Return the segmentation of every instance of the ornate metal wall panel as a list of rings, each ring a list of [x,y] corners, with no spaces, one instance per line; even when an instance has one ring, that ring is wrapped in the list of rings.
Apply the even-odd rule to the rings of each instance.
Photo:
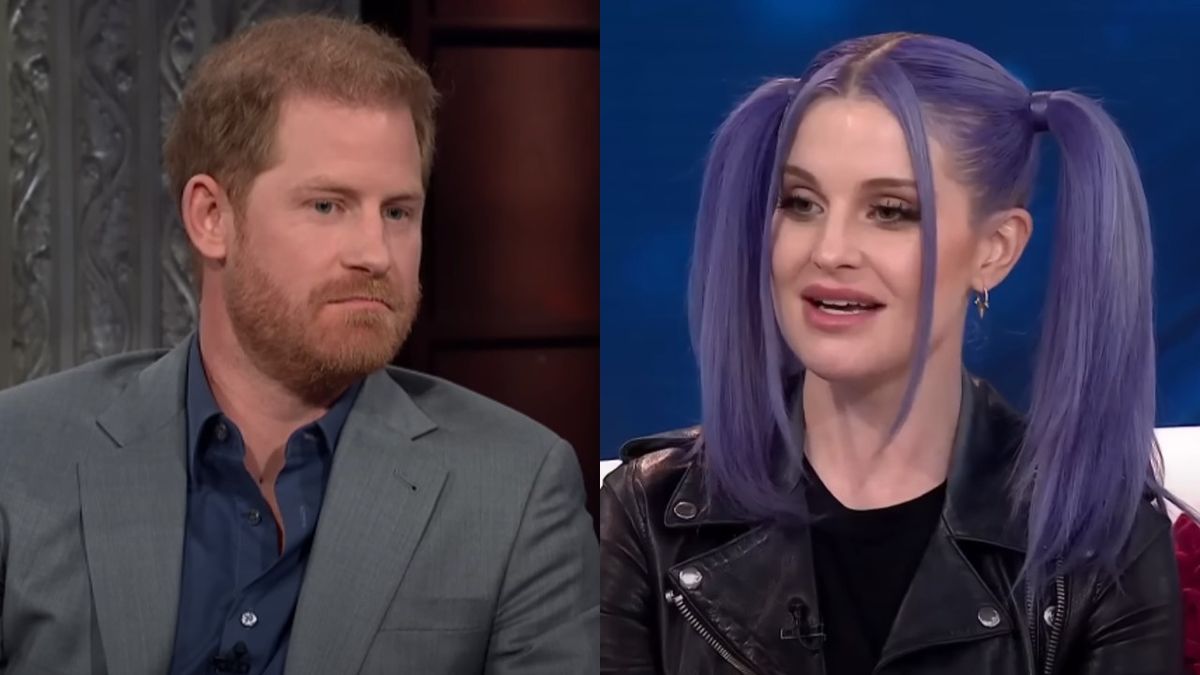
[[[357,14],[358,0],[0,0],[6,30],[0,32],[0,60],[7,74],[6,88],[0,92],[0,136],[8,145],[0,157],[0,176],[8,176],[8,189],[0,192],[0,388],[121,351],[172,345],[192,331],[196,318],[196,298],[190,282],[190,255],[177,213],[177,196],[168,194],[161,166],[161,141],[191,68],[210,47],[238,29],[279,13],[300,11]]]

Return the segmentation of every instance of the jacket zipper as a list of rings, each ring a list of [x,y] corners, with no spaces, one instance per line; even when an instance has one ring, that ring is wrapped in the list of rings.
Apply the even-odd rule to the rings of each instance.
[[[1055,589],[1056,601],[1052,623],[1047,646],[1044,675],[1052,675],[1054,671],[1054,663],[1058,644],[1066,615],[1066,585],[1064,577],[1058,575],[1055,579]]]
[[[1027,621],[1031,642],[1031,660],[1029,673],[1037,673],[1037,661],[1040,657],[1039,640],[1039,618],[1036,612],[1034,597],[1034,592],[1027,584],[1026,601],[1026,611]]]
[[[665,599],[674,605],[694,631],[715,651],[728,663],[743,675],[756,675],[754,670],[735,656],[732,651],[723,645],[718,638],[708,630],[700,619],[687,604],[683,596],[672,589],[665,592]]]

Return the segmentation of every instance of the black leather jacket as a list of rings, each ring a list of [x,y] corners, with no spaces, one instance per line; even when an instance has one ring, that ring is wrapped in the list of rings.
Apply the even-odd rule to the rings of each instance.
[[[965,390],[944,510],[885,645],[875,673],[1159,675],[1183,671],[1181,597],[1169,521],[1149,500],[1140,507],[1117,585],[1088,573],[1057,579],[1053,593],[1035,601],[1014,581],[1024,557],[1025,533],[1009,526],[1011,499],[1005,485],[1023,429],[1022,420],[986,384],[971,382]],[[701,466],[690,450],[696,429],[636,440],[623,447],[624,464],[606,478],[601,497],[602,608],[601,672],[679,674],[739,673],[804,675],[825,673],[821,625],[808,532],[767,523],[746,522],[705,504]]]

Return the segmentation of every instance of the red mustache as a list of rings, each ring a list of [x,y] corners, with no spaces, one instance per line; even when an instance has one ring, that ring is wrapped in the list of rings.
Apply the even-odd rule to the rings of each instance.
[[[313,294],[314,304],[318,305],[327,303],[352,300],[366,300],[379,302],[394,310],[402,304],[402,295],[386,280],[371,278],[373,279],[346,279],[328,283],[315,290]]]

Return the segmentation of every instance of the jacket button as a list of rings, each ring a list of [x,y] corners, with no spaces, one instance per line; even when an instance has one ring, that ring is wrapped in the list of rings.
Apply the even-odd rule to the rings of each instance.
[[[679,572],[679,579],[684,588],[691,590],[698,588],[701,584],[703,576],[695,567],[687,567]]]
[[[698,512],[697,506],[693,503],[688,501],[678,501],[673,508],[673,513],[682,520],[690,520],[695,518]]]
[[[1053,604],[1045,609],[1043,615],[1043,619],[1047,626],[1053,627],[1056,612],[1056,608]]]
[[[993,628],[999,625],[1001,620],[999,612],[993,607],[989,606],[985,606],[978,611],[977,618],[980,624],[988,628]]]

